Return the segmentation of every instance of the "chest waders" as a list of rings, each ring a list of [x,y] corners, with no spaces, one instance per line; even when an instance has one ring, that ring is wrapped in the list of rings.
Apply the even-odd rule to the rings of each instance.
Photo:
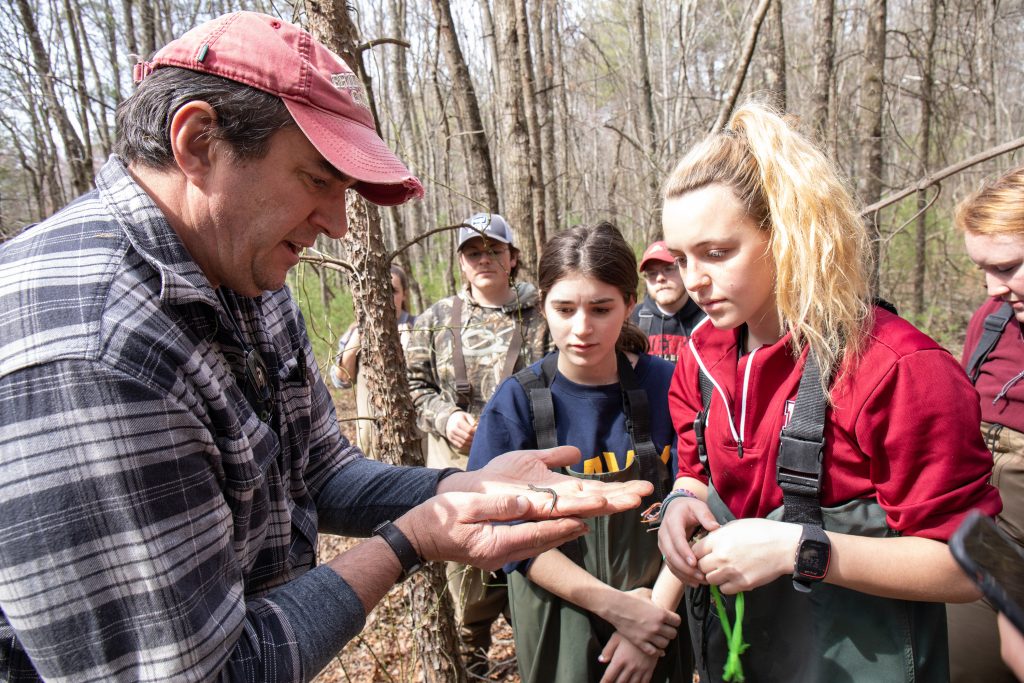
[[[795,590],[790,574],[745,593],[744,639],[751,645],[742,657],[746,683],[828,683],[949,681],[944,604],[880,598],[819,581],[807,593]],[[884,511],[875,499],[856,499],[835,507],[820,507],[820,495],[827,400],[820,383],[821,372],[816,357],[809,352],[791,421],[780,433],[781,442],[777,462],[777,481],[783,492],[784,504],[767,515],[768,519],[817,525],[829,531],[871,537],[898,536],[886,523]],[[691,621],[691,637],[702,683],[721,681],[728,650],[726,640],[714,608],[709,609],[709,589],[702,586],[686,589],[686,602]],[[714,488],[710,475],[704,432],[713,389],[710,379],[701,372],[700,381],[703,408],[694,424],[700,460],[709,477],[708,505],[720,524],[736,519]],[[723,596],[730,619],[735,619],[735,596]]]
[[[616,629],[612,625],[533,583],[521,571],[508,574],[509,595],[519,669],[523,683],[598,683],[606,667],[598,662],[598,656]],[[641,508],[585,520],[591,531],[586,535],[559,548],[570,559],[603,582],[619,590],[653,586],[662,564],[656,534],[648,534],[640,520]],[[638,384],[632,366],[623,354],[618,355],[618,368],[624,408],[635,457],[629,467],[621,471],[588,475],[563,468],[563,473],[574,477],[612,482],[647,479],[655,485],[655,493],[649,498],[662,500],[670,485],[668,469],[661,460],[651,440],[649,412],[646,393]],[[544,359],[540,378],[529,367],[514,375],[528,394],[538,449],[558,446],[554,409],[550,388],[556,373],[558,356],[555,352]],[[655,669],[652,682],[691,681],[692,662],[685,644],[685,621],[676,640],[670,644]]]

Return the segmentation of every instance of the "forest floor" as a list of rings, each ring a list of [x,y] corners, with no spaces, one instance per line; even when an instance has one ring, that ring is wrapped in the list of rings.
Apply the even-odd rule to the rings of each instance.
[[[334,660],[315,678],[315,683],[414,683],[423,679],[420,663],[416,655],[411,616],[406,602],[403,584],[398,584],[371,613],[361,634],[350,642]],[[492,633],[493,643],[490,653],[491,671],[487,678],[476,680],[499,681],[510,683],[518,683],[520,679],[515,665],[514,648],[511,628],[503,618],[495,623]],[[318,551],[321,561],[331,558],[355,544],[358,540],[321,534]],[[354,390],[338,390],[331,388],[342,430],[346,433],[347,418],[355,414]]]

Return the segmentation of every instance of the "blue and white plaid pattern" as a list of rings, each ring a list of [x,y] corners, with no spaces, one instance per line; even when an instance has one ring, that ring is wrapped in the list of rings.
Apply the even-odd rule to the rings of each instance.
[[[314,567],[318,517],[313,503],[326,481],[361,454],[340,435],[331,401],[317,370],[301,316],[286,288],[254,299],[225,294],[247,343],[260,352],[275,386],[276,414],[270,425],[258,420],[235,380],[244,376],[241,349],[212,289],[156,206],[114,157],[102,169],[94,191],[0,247],[0,603],[0,679],[72,681],[202,681],[219,676],[240,680],[299,680],[302,675],[296,634],[268,594]]]

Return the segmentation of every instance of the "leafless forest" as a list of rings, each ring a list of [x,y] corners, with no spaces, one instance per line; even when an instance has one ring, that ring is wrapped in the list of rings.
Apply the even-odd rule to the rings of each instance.
[[[115,107],[132,91],[131,64],[200,21],[235,8],[263,11],[305,25],[347,59],[366,84],[383,135],[422,179],[428,191],[423,201],[383,211],[353,203],[353,236],[319,250],[336,263],[308,264],[324,299],[343,288],[355,292],[361,322],[384,309],[385,258],[392,256],[435,293],[454,286],[452,231],[441,230],[480,210],[500,211],[516,229],[528,274],[546,237],[573,224],[611,218],[639,249],[660,231],[659,185],[688,146],[725,121],[735,104],[749,97],[765,98],[795,116],[828,149],[864,207],[877,239],[877,291],[921,327],[957,352],[968,315],[984,296],[980,274],[970,265],[951,223],[953,205],[982,179],[1021,161],[1024,130],[1024,2],[1014,0],[433,0],[8,0],[0,9],[0,201],[0,239],[12,235],[89,189],[94,173],[113,149]],[[410,653],[387,653],[352,680],[464,679],[464,672],[439,660],[427,639],[419,639],[419,674]],[[379,399],[396,425],[407,424],[408,407],[395,397]],[[394,386],[385,352],[381,366],[365,368]],[[367,335],[367,345],[392,345],[388,332]],[[430,303],[424,289],[414,289],[414,309]],[[409,439],[384,424],[384,441]]]

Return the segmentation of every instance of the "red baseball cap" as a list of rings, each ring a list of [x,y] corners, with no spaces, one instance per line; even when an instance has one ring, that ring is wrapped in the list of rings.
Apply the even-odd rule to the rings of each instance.
[[[134,74],[137,83],[157,68],[171,66],[212,74],[248,85],[281,98],[297,124],[316,149],[338,170],[358,181],[353,188],[374,204],[392,206],[423,195],[423,185],[394,154],[377,134],[362,83],[342,59],[319,43],[306,31],[272,16],[251,12],[236,12],[219,17],[194,28],[158,51],[150,61],[136,64]]]
[[[647,248],[643,255],[639,265],[639,271],[643,271],[646,264],[650,261],[658,261],[666,263],[675,263],[675,258],[670,252],[664,241],[656,241]]]

